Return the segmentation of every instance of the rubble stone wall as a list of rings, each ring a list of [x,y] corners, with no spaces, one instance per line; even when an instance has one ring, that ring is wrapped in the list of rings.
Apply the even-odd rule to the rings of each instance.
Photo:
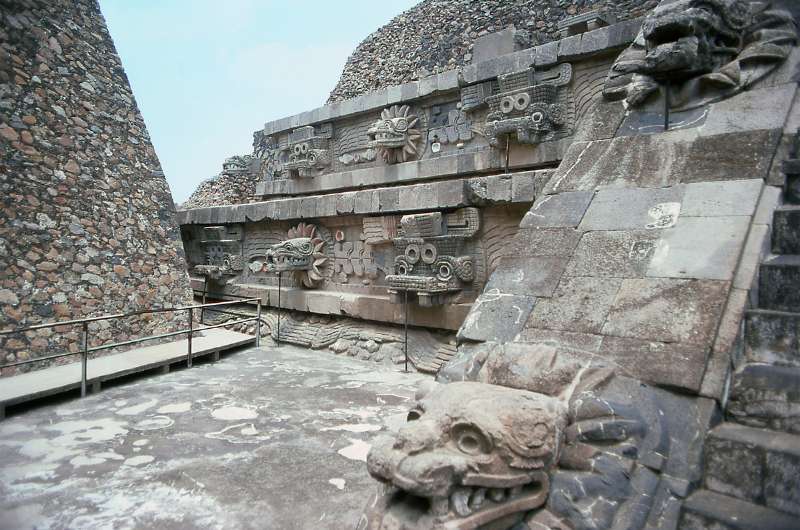
[[[477,38],[513,25],[517,30],[527,30],[531,46],[559,39],[558,21],[598,8],[613,13],[619,21],[641,17],[658,4],[657,0],[529,0],[510,2],[506,0],[484,0],[479,2],[471,0],[425,0],[399,15],[367,37],[353,52],[346,63],[339,81],[331,93],[328,102],[341,101],[392,85],[399,85],[433,74],[455,69],[473,61],[473,46]]]
[[[96,0],[55,1],[23,0],[4,2],[0,8],[0,329],[162,306],[178,306],[192,299],[173,202],[159,162]],[[82,339],[79,326],[43,330],[0,338],[3,363],[69,350],[76,351]],[[90,345],[169,331],[185,320],[185,314],[165,314],[92,324],[90,330]]]

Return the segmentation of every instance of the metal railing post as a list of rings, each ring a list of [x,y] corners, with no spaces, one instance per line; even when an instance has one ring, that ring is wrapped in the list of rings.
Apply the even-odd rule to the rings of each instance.
[[[87,392],[87,380],[88,358],[89,333],[88,322],[83,322],[83,350],[81,356],[81,397],[85,397]]]
[[[260,347],[261,327],[261,320],[262,308],[261,299],[259,298],[257,305],[257,316],[255,329],[256,335],[255,343],[256,347]]]
[[[192,349],[193,327],[193,309],[190,308],[188,311],[189,317],[188,344],[187,363],[187,367],[190,368],[192,367]]]
[[[204,314],[205,306],[207,299],[206,300],[207,292],[207,277],[204,277],[202,300],[203,307],[201,307],[200,320],[200,324],[203,325],[204,323]]]
[[[278,275],[278,298],[277,305],[278,303],[277,316],[277,324],[276,343],[280,344],[280,330],[281,308],[281,273],[279,270]]]

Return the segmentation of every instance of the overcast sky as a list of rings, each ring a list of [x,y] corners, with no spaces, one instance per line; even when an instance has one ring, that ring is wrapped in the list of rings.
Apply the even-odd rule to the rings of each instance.
[[[100,0],[101,7],[166,175],[176,204],[185,201],[199,183],[220,171],[222,162],[227,156],[251,153],[252,133],[268,121],[312,109],[323,104],[336,83],[346,59],[361,40],[395,16],[415,4],[418,0]]]

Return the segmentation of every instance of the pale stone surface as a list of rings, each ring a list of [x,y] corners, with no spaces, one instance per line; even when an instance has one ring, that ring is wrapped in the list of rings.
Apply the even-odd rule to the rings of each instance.
[[[268,349],[249,349],[224,357],[221,361],[105,389],[99,395],[54,404],[11,417],[0,423],[0,439],[4,447],[0,460],[0,484],[4,492],[0,504],[2,528],[138,526],[184,528],[287,528],[352,527],[375,484],[364,471],[363,458],[376,435],[403,422],[417,384],[427,377],[384,369],[353,359],[287,346]],[[132,415],[121,413],[148,402],[153,405]],[[331,480],[347,482],[343,489],[330,485]],[[74,508],[66,512],[58,506],[66,501]],[[297,503],[299,498],[315,498],[314,503]],[[26,486],[36,480],[36,489]]]
[[[605,189],[598,191],[580,225],[580,230],[636,230],[668,228],[674,225],[682,208],[683,186],[674,186],[667,188],[624,188]]]
[[[592,191],[581,191],[544,196],[536,201],[529,212],[525,216],[521,224],[521,228],[531,228],[536,227],[543,228],[574,227],[579,224],[594,195]]]
[[[731,216],[749,216],[753,214],[763,186],[763,181],[759,179],[736,181],[691,183],[686,185],[681,212],[681,216],[704,217]]]
[[[732,280],[735,272],[750,221],[749,217],[740,216],[730,217],[686,217],[682,216],[674,227],[664,231],[646,273],[648,277],[665,278],[687,278],[717,280]]]

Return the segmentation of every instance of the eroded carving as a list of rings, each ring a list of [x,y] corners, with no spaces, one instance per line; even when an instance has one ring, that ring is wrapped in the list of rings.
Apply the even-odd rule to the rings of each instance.
[[[422,134],[418,126],[419,118],[411,113],[409,105],[394,105],[382,111],[380,119],[374,123],[368,131],[372,144],[387,164],[405,162],[417,158],[419,153],[419,144]]]
[[[306,178],[316,176],[331,164],[332,160],[331,151],[329,147],[329,140],[332,136],[332,124],[326,124],[317,130],[312,126],[307,126],[296,129],[290,133],[288,142],[287,151],[285,155],[286,159],[283,165],[290,177],[294,176]]]
[[[401,218],[402,235],[393,240],[397,254],[394,261],[394,274],[386,276],[393,302],[400,303],[404,301],[403,291],[414,293],[420,305],[428,307],[445,303],[444,294],[460,291],[475,280],[475,259],[467,241],[477,233],[480,225],[479,209],[475,208],[465,208],[444,216],[441,212],[406,215]]]
[[[244,262],[241,252],[242,229],[239,225],[233,226],[209,226],[203,227],[200,245],[205,263],[199,264],[193,267],[194,272],[207,278],[219,281],[229,277],[238,275],[244,268]]]
[[[257,256],[248,263],[249,269],[254,273],[278,273],[289,272],[294,273],[298,280],[305,286],[309,288],[318,287],[324,280],[322,268],[329,258],[324,251],[326,241],[317,235],[317,226],[309,224],[302,223],[288,231],[288,239],[273,245],[267,249],[264,256]]]
[[[556,348],[540,345],[517,355],[502,351],[490,357],[479,373],[479,382],[458,382],[442,385],[430,383],[419,390],[416,404],[408,414],[408,423],[395,434],[376,439],[367,459],[369,473],[383,485],[367,505],[358,530],[511,528],[523,521],[531,528],[573,529],[642,528],[679,502],[669,488],[671,478],[662,475],[673,444],[683,443],[695,435],[691,429],[681,430],[679,422],[664,415],[664,406],[680,406],[679,400],[621,374],[622,370],[567,354],[559,355]],[[669,472],[681,474],[675,467]]]
[[[728,97],[745,89],[769,73],[786,58],[797,39],[795,23],[790,13],[770,7],[768,3],[739,0],[680,0],[670,3],[663,3],[647,17],[634,43],[620,55],[609,72],[604,92],[608,99],[625,99],[632,107],[642,104],[666,83],[670,85],[670,106],[679,110],[686,110]]]
[[[489,108],[484,129],[485,135],[490,144],[495,147],[501,146],[500,139],[512,134],[518,142],[531,144],[552,140],[566,136],[571,133],[574,110],[571,96],[566,88],[572,77],[572,69],[571,64],[565,63],[553,68],[539,71],[532,68],[499,76],[497,80],[462,89],[462,108],[472,110],[487,104]]]

